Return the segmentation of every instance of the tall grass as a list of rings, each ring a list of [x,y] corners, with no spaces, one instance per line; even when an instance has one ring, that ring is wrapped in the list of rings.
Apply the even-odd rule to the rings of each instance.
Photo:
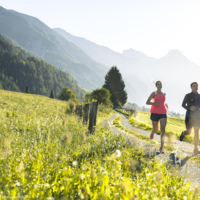
[[[1,140],[0,147],[0,193],[1,199],[90,199],[153,199],[157,198],[161,199],[199,199],[198,191],[194,191],[190,186],[190,183],[185,184],[183,180],[176,170],[172,170],[168,166],[157,163],[153,158],[149,159],[141,149],[134,148],[132,144],[121,135],[113,135],[106,129],[100,125],[100,122],[109,117],[111,113],[111,109],[99,107],[98,118],[98,123],[94,134],[88,134],[88,127],[82,124],[82,119],[74,115],[66,115],[65,110],[70,105],[66,102],[48,98],[43,96],[11,92],[0,90],[0,136]]]

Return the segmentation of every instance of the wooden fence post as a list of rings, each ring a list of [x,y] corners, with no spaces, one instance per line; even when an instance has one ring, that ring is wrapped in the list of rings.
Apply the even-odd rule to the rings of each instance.
[[[89,125],[88,129],[91,134],[94,130],[94,127],[92,127],[96,125],[97,108],[98,102],[92,102],[91,105],[90,110],[89,121]]]
[[[89,111],[89,104],[85,104],[83,108],[84,112],[83,117],[83,123],[87,124]]]
[[[78,114],[79,110],[79,106],[80,105],[76,104],[75,113]]]
[[[74,113],[76,105],[74,105],[76,104],[72,102],[71,104],[70,102],[70,112],[73,113]]]
[[[98,102],[95,102],[95,106],[94,115],[94,126],[96,126],[97,112],[98,106]]]
[[[83,105],[79,106],[79,117],[82,117],[82,106]]]

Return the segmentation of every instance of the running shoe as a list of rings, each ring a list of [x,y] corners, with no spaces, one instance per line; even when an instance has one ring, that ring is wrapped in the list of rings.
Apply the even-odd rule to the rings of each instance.
[[[182,132],[180,136],[180,141],[183,141],[184,136],[182,134],[184,133]]]
[[[162,147],[160,147],[159,151],[161,152],[159,153],[164,153],[164,151]]]
[[[150,135],[150,139],[153,139],[154,138],[154,134],[151,133]]]

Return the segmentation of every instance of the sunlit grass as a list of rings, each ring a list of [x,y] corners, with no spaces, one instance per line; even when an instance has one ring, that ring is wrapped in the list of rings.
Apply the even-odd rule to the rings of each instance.
[[[174,132],[178,134],[180,134],[184,129],[185,131],[185,120],[182,118],[172,117],[168,116],[167,119],[167,123],[166,128],[167,132]],[[150,113],[148,112],[143,112],[139,111],[137,114],[137,115],[135,119],[140,123],[144,123],[148,126],[152,128],[152,121],[150,119]],[[160,127],[160,124],[159,125]]]
[[[177,139],[179,139],[181,133],[186,129],[185,124],[185,120],[182,118],[172,117],[168,116],[167,118],[166,133],[168,135],[172,134],[176,136]],[[144,129],[152,130],[152,123],[150,119],[150,113],[146,112],[141,112],[140,110],[137,114],[136,118],[135,118],[132,116],[130,117],[129,122],[133,124],[136,124],[134,125]],[[183,140],[191,143],[193,142],[194,133],[192,128],[192,132],[190,136],[186,136]],[[159,132],[160,134],[160,129]],[[160,128],[160,125],[159,126]]]
[[[150,131],[154,128],[152,126],[152,122],[150,119],[150,114],[151,113],[147,112],[138,111],[136,117],[135,117],[129,113],[120,111],[121,110],[116,110],[118,111],[129,116],[129,122],[136,127],[146,130]],[[185,120],[182,118],[173,117],[167,116],[166,135],[174,135],[179,141],[179,138],[183,130],[184,131],[186,129],[185,124]],[[184,141],[191,143],[193,143],[193,139],[194,135],[193,128],[192,131],[191,135],[187,136],[185,136]],[[159,128],[158,134],[160,134],[160,130]],[[160,128],[160,123],[159,126]]]
[[[170,166],[157,163],[152,157],[151,160],[142,149],[137,149],[126,139],[121,135],[114,135],[108,130],[101,126],[100,123],[111,116],[112,112],[110,108],[99,106],[97,125],[94,134],[88,134],[88,126],[82,124],[82,119],[75,115],[70,115],[65,113],[70,104],[66,102],[52,99],[42,96],[11,92],[0,90],[0,136],[1,140],[0,147],[0,193],[1,199],[16,199],[20,198],[27,199],[63,199],[153,199],[183,199],[187,197],[189,199],[198,199],[198,195],[189,184],[185,184],[181,176],[178,176],[177,171],[171,170]]]
[[[125,127],[121,124],[121,119],[123,119],[119,116],[113,121],[113,125],[118,128],[119,128],[124,131],[128,134],[132,135],[145,142],[146,143],[150,144],[158,148],[160,147],[160,145],[157,141],[153,140],[150,140],[150,138],[135,131],[129,129]],[[170,151],[170,152],[176,150],[176,149],[173,145],[169,144],[165,144],[165,150]]]

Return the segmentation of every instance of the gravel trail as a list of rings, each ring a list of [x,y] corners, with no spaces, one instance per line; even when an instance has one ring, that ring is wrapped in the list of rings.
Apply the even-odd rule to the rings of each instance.
[[[154,154],[159,162],[170,162],[173,168],[173,166],[177,166],[178,170],[178,173],[182,175],[185,181],[186,182],[191,181],[192,183],[191,185],[199,187],[200,185],[200,166],[197,165],[191,162],[190,163],[190,159],[193,155],[193,148],[194,148],[193,144],[190,144],[185,142],[181,142],[177,140],[170,141],[171,144],[177,148],[176,152],[160,154],[157,148],[151,145],[146,143],[143,141],[132,135],[129,135],[122,130],[115,128],[112,124],[113,121],[118,115],[114,113],[109,119],[104,121],[103,125],[109,128],[113,134],[122,134],[136,146],[140,148],[142,148],[149,152],[150,157],[153,153]],[[121,123],[123,126],[129,129],[149,137],[150,133],[149,131],[143,130],[135,127],[129,123],[128,118],[128,117],[120,113],[118,113],[122,118]],[[154,139],[160,143],[160,136],[158,135],[154,135]],[[169,138],[165,136],[165,142],[169,142]],[[200,156],[200,155],[195,155],[196,156]],[[182,155],[180,156],[177,155]]]

